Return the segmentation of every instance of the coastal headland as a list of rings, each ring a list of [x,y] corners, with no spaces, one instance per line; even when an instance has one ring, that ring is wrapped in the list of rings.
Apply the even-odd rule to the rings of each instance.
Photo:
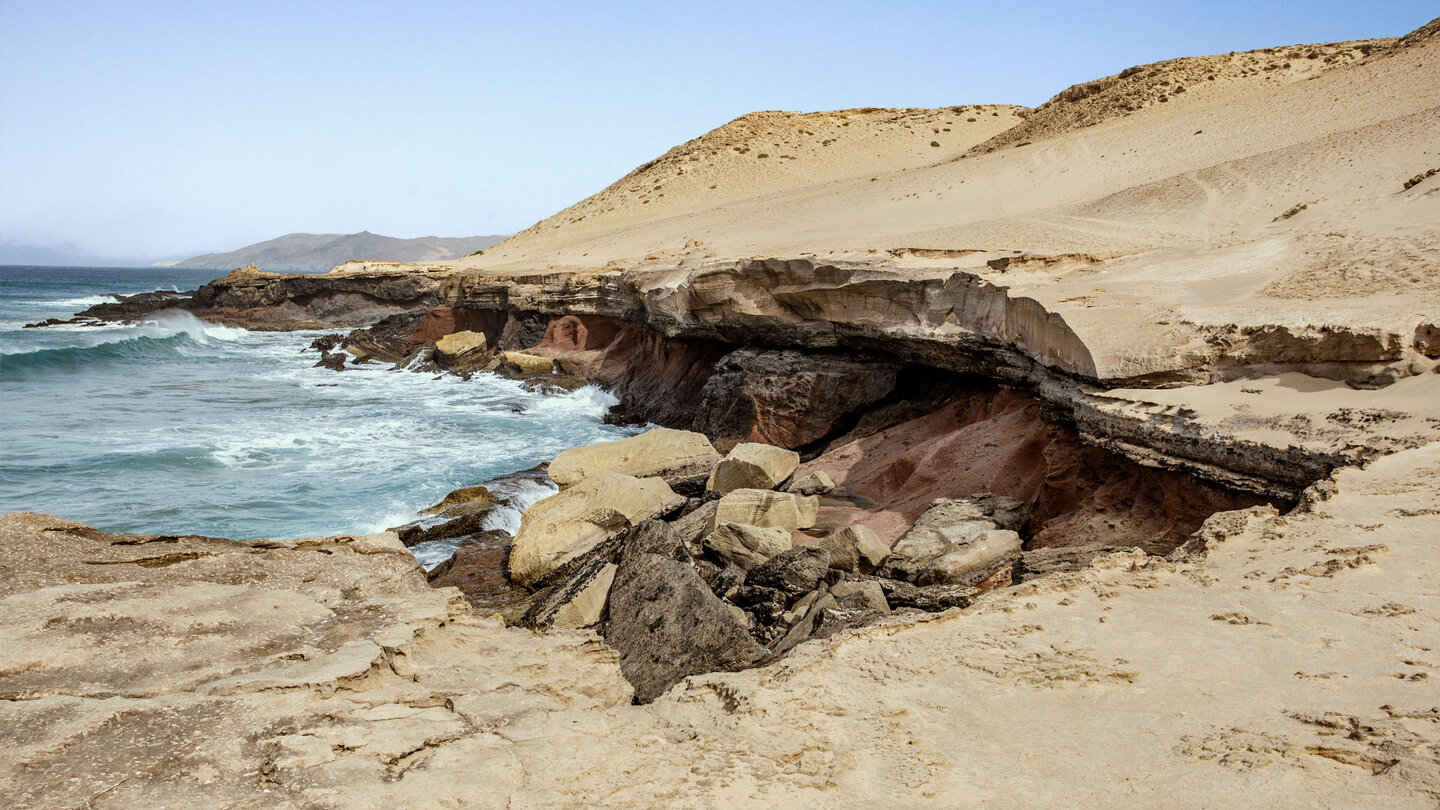
[[[316,375],[373,362],[424,372],[505,374],[542,390],[600,384],[621,400],[612,417],[652,429],[620,442],[565,451],[542,472],[561,492],[529,509],[515,537],[487,535],[477,519],[503,489],[478,482],[434,506],[434,519],[373,536],[250,541],[98,531],[57,517],[19,513],[0,517],[0,710],[7,747],[0,788],[14,806],[423,806],[886,805],[1435,806],[1440,787],[1440,159],[1440,20],[1403,37],[1171,60],[1070,87],[1045,105],[751,114],[674,149],[593,196],[476,256],[441,264],[348,263],[320,276],[238,270],[190,293],[137,295],[83,312],[79,319],[125,320],[172,308],[245,329],[318,330]],[[459,552],[427,575],[405,546],[458,537]]]

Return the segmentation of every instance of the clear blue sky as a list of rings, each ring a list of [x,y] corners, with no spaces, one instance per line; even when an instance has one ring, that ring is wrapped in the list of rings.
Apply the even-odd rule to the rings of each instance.
[[[516,231],[576,201],[668,148],[751,110],[1000,103],[1038,104],[1070,84],[1164,58],[1273,46],[1404,34],[1440,13],[1435,1],[1223,0],[1216,2],[745,2],[719,3],[531,2],[196,2],[0,0],[0,245],[66,243],[106,260],[155,259],[234,247],[294,231],[456,236]]]

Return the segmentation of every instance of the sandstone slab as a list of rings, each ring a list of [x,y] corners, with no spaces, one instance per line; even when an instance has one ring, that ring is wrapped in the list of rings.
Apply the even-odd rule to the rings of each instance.
[[[722,522],[737,523],[763,527],[779,527],[791,532],[813,526],[818,512],[818,502],[816,498],[756,489],[737,489],[723,496],[717,503],[715,514],[711,520],[711,531]]]
[[[448,334],[435,341],[436,352],[448,359],[454,359],[472,353],[483,353],[487,348],[486,336],[482,333],[468,330]]]
[[[714,531],[704,538],[703,545],[721,558],[745,571],[755,568],[778,554],[791,548],[791,533],[783,528],[775,527],[762,527],[725,521],[718,524]]]
[[[607,471],[638,477],[652,477],[687,476],[720,462],[720,457],[704,434],[666,428],[657,428],[621,440],[569,449],[557,455],[548,468],[550,479],[563,486],[574,484],[600,472]]]
[[[656,478],[637,478],[613,472],[600,472],[561,492],[534,504],[523,515],[520,528],[513,541],[507,569],[512,581],[527,587],[556,568],[637,523],[683,505],[684,499],[674,493],[663,480]]]
[[[818,541],[816,545],[827,550],[830,554],[830,566],[838,570],[853,573],[869,574],[881,565],[890,552],[890,548],[881,541],[873,530],[865,526],[856,524],[842,529]]]
[[[791,450],[758,443],[742,442],[734,446],[722,461],[715,466],[707,484],[707,489],[714,492],[727,493],[737,489],[775,489],[793,474],[799,465],[799,454]]]

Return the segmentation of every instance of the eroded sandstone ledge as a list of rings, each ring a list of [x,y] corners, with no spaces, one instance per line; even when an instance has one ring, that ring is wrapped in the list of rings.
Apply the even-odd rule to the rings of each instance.
[[[1319,446],[1237,438],[1181,409],[1159,409],[1108,394],[1112,389],[1199,384],[1289,371],[1373,384],[1431,370],[1435,350],[1422,323],[1413,336],[1342,328],[1239,325],[1229,330],[1180,330],[1172,345],[1136,347],[1146,359],[1097,357],[1061,316],[970,273],[951,269],[897,269],[881,263],[822,264],[806,258],[699,262],[620,269],[518,273],[457,272],[453,268],[370,264],[321,276],[238,272],[204,286],[181,305],[205,318],[250,328],[287,329],[364,326],[389,318],[372,336],[351,335],[356,354],[404,360],[393,338],[419,346],[460,329],[484,333],[490,346],[556,358],[564,370],[614,389],[630,417],[687,428],[712,370],[737,348],[793,351],[808,356],[976,375],[1028,391],[1089,441],[1146,465],[1175,470],[1234,488],[1287,499],[1340,464],[1363,462],[1390,448],[1366,441]],[[136,317],[174,300],[103,305],[87,313],[109,319]]]

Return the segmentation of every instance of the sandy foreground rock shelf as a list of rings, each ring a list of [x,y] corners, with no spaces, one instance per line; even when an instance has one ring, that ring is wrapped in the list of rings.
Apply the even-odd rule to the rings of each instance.
[[[900,618],[796,650],[790,658],[758,670],[690,678],[647,707],[633,706],[613,652],[587,631],[534,634],[473,615],[454,589],[433,590],[393,535],[259,543],[105,534],[45,515],[7,515],[0,524],[0,738],[0,789],[13,807],[260,806],[591,806],[876,805],[1433,807],[1440,795],[1440,594],[1434,562],[1440,530],[1440,448],[1400,452],[1337,477],[1329,497],[1285,518],[1264,508],[1214,517],[1180,562],[1128,552],[1101,557],[1092,567],[992,593],[971,608],[917,621]]]

